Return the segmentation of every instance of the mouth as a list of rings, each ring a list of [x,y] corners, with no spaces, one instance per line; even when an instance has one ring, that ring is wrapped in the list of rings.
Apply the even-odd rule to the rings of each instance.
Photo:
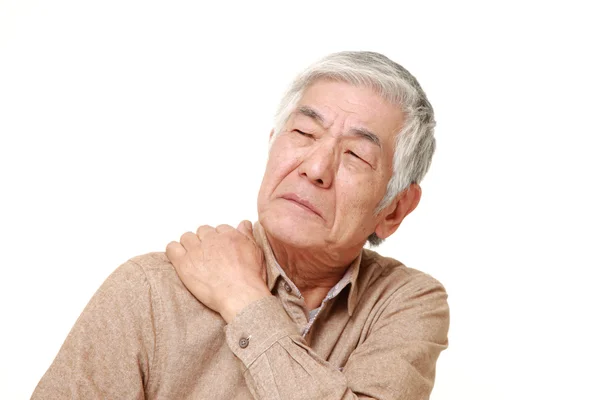
[[[280,197],[282,198],[289,201],[290,201],[303,208],[313,213],[322,218],[323,218],[321,214],[314,205],[313,205],[307,200],[301,199],[300,197],[293,193],[287,193]]]

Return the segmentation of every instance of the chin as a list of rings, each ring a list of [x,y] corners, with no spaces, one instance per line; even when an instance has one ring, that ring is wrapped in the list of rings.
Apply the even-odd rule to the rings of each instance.
[[[311,218],[304,218],[296,214],[281,214],[268,211],[264,213],[259,213],[259,221],[264,229],[270,236],[279,241],[298,248],[309,247],[313,247],[325,244],[324,237],[324,226]]]

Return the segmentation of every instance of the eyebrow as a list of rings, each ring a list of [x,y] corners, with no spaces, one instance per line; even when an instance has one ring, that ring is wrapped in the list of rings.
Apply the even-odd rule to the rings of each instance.
[[[363,128],[354,128],[350,131],[353,135],[362,137],[370,141],[381,149],[382,147],[381,142],[378,136],[370,131]]]
[[[368,140],[377,146],[382,149],[381,141],[378,136],[374,133],[366,129],[362,128],[353,128],[349,131],[352,135],[357,136],[364,138]],[[307,106],[301,106],[297,108],[297,112],[303,115],[312,119],[320,125],[324,127],[325,119],[322,115],[312,108]]]
[[[318,123],[323,126],[325,121],[324,117],[322,115],[312,108],[307,106],[299,106],[297,110],[299,113],[310,118],[314,120]]]

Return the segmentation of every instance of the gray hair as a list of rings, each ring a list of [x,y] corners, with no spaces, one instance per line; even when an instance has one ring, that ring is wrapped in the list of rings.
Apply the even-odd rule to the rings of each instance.
[[[324,79],[340,81],[358,86],[369,87],[390,103],[398,105],[402,109],[405,121],[401,130],[396,137],[393,165],[393,175],[388,183],[386,192],[376,209],[375,214],[379,213],[391,203],[398,194],[409,187],[411,183],[420,183],[429,168],[435,148],[434,128],[435,124],[433,109],[418,81],[403,67],[381,54],[374,52],[348,52],[332,53],[311,65],[295,79],[282,99],[275,117],[274,137],[280,133],[307,88],[317,80]],[[371,246],[378,246],[383,240],[373,233],[367,238]]]

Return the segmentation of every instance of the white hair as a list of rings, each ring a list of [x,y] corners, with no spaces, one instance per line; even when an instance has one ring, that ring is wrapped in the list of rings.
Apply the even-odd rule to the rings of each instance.
[[[435,148],[434,128],[435,124],[433,109],[417,80],[403,67],[381,54],[374,52],[340,52],[331,54],[311,65],[296,78],[283,97],[275,117],[274,137],[279,134],[297,105],[305,90],[314,82],[321,79],[335,80],[370,88],[387,101],[400,107],[403,112],[404,125],[396,137],[393,164],[393,175],[388,183],[386,192],[376,209],[375,215],[391,204],[397,195],[414,183],[420,183],[429,168]],[[368,239],[372,247],[379,244],[383,241],[373,233]]]

